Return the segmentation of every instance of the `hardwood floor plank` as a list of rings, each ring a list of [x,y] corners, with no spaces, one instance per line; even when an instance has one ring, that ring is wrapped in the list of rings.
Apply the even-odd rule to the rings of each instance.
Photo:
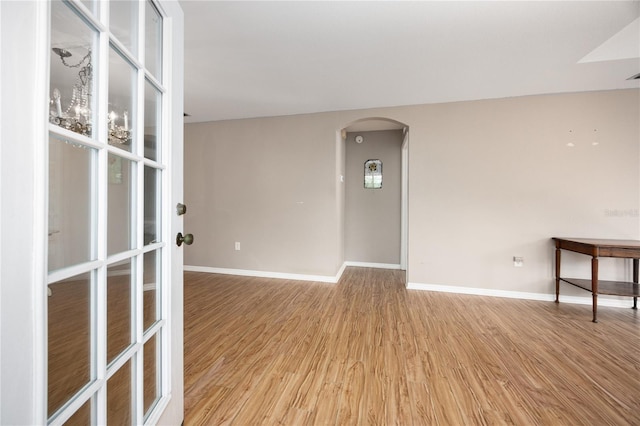
[[[365,373],[362,361],[358,360],[349,360],[345,374],[343,378],[341,389],[341,394],[337,408],[337,425],[355,425],[359,424],[360,419],[364,418],[364,381]]]
[[[185,273],[185,425],[341,425],[345,424],[460,425],[640,425],[640,316],[634,310],[599,307],[599,324],[590,322],[590,306],[575,305],[405,290],[402,271],[347,267],[339,284],[318,283],[194,273]]]

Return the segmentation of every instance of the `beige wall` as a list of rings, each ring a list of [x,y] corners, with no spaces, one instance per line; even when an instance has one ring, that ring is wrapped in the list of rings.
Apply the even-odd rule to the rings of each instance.
[[[403,130],[386,130],[388,131],[348,132],[346,140],[346,176],[345,235],[345,261],[393,264],[400,264],[400,241],[401,177],[401,149],[403,138]],[[383,184],[381,189],[364,189],[364,163],[371,159],[382,160]],[[356,135],[363,135],[364,141],[359,144],[354,141]]]
[[[185,198],[189,206],[185,228],[196,235],[196,243],[185,251],[186,265],[334,276],[343,261],[339,248],[344,236],[341,209],[340,156],[343,145],[338,142],[335,134],[356,120],[369,117],[386,117],[408,124],[410,131],[409,153],[408,276],[409,282],[545,293],[552,292],[553,262],[551,236],[626,238],[640,239],[640,160],[640,90],[616,91],[537,96],[470,102],[413,106],[195,124],[185,125]],[[629,276],[629,267],[615,268],[621,262],[600,262],[604,276]],[[567,272],[588,273],[588,262],[568,255]],[[524,256],[525,266],[513,268],[512,256]],[[242,242],[242,251],[233,251],[234,240]]]
[[[335,276],[338,263],[338,229],[336,185],[336,131],[313,116],[301,116],[195,124],[185,126],[185,200],[188,206],[185,229],[195,235],[195,243],[185,253],[185,264],[250,270]],[[241,251],[234,251],[234,242],[241,242]]]

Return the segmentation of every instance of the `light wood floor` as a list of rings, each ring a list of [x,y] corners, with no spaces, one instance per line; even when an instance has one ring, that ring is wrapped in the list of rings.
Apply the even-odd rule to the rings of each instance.
[[[640,314],[630,309],[599,307],[599,324],[591,323],[591,306],[494,298],[405,290],[400,271],[348,268],[338,285],[194,273],[185,273],[185,425],[346,425],[350,424],[453,425],[636,425],[640,424]]]

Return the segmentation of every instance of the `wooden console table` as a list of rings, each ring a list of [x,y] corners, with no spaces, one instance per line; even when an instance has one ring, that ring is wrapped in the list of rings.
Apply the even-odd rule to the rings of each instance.
[[[560,281],[591,291],[593,300],[593,322],[597,322],[597,298],[599,294],[633,297],[633,309],[637,309],[637,299],[640,293],[638,269],[640,256],[640,241],[632,240],[581,239],[554,238],[556,249],[555,253],[556,273],[556,297],[555,302],[559,303],[559,291]],[[598,257],[626,258],[632,259],[633,267],[633,282],[611,281],[598,281]],[[561,250],[565,250],[592,256],[591,265],[591,280],[585,279],[564,278],[560,277],[561,265]]]

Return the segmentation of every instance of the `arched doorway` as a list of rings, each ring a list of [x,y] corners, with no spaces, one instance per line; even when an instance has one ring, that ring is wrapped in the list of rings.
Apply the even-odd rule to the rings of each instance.
[[[408,163],[409,127],[404,123],[384,117],[368,117],[350,123],[339,131],[339,167],[342,171],[342,210],[341,215],[343,226],[343,250],[345,265],[368,266],[407,270],[408,220]],[[381,167],[382,188],[367,188],[363,179],[365,174],[365,162],[369,160],[378,160]]]

